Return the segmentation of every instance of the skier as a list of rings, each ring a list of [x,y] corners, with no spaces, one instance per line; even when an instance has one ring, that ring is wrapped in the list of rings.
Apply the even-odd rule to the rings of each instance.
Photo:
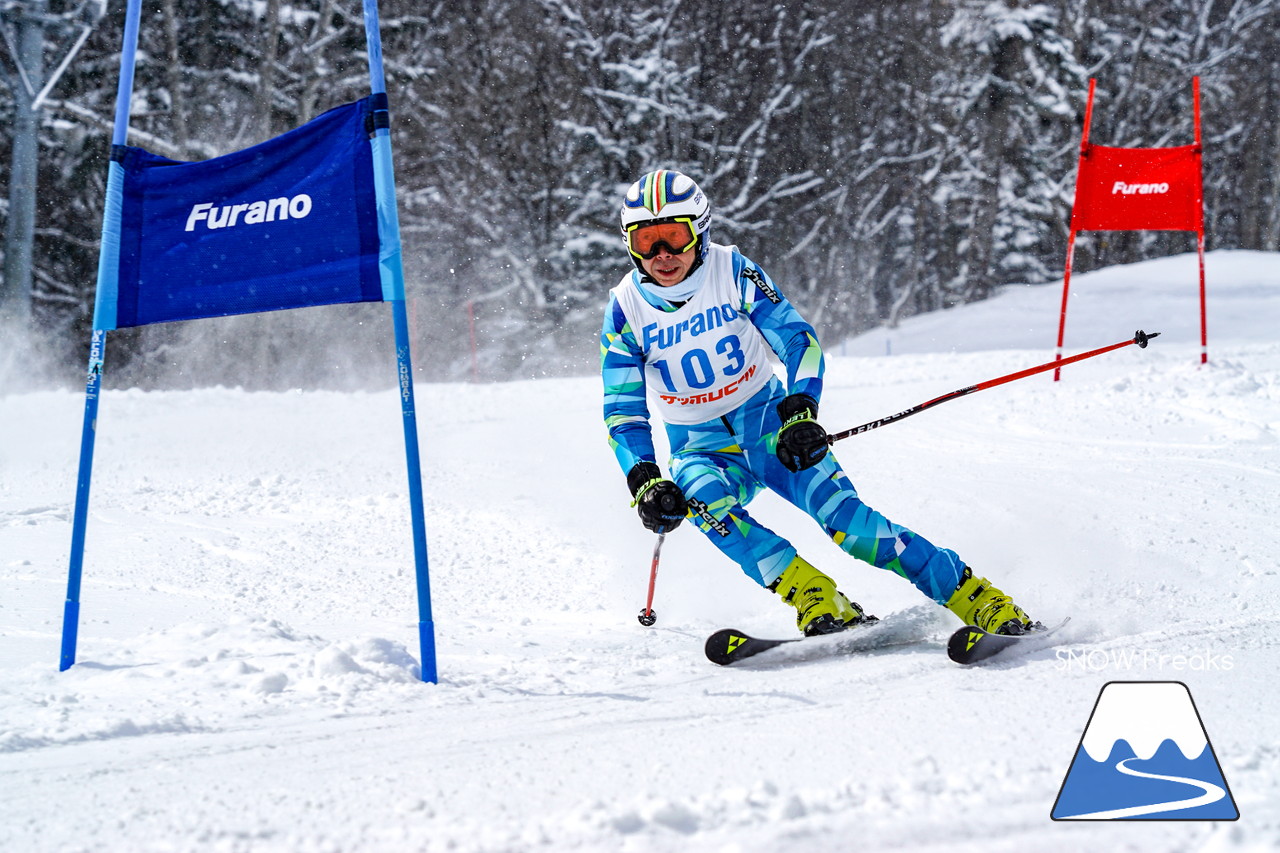
[[[601,334],[604,421],[642,523],[657,534],[674,530],[686,516],[753,581],[772,591],[797,610],[797,626],[804,635],[826,634],[875,619],[837,590],[834,581],[805,560],[789,542],[751,517],[745,507],[763,488],[770,488],[812,516],[845,552],[874,566],[896,572],[969,625],[1000,633],[1020,634],[1039,627],[1005,594],[969,569],[958,555],[893,522],[864,504],[829,449],[828,435],[816,420],[822,391],[823,355],[814,331],[761,268],[734,248],[709,241],[710,203],[695,181],[676,170],[645,173],[627,192],[621,206],[621,229],[634,268],[611,292]],[[663,477],[655,458],[646,393],[659,408],[671,444],[670,479]],[[786,385],[775,375],[767,356],[771,349],[786,368]]]

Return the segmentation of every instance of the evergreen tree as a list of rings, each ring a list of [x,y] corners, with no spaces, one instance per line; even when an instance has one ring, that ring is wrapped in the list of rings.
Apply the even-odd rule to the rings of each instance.
[[[1191,77],[1202,78],[1208,245],[1280,250],[1280,49],[1280,0],[953,0],[947,3],[832,0],[747,0],[712,16],[674,0],[622,5],[595,0],[383,0],[381,11],[410,309],[426,376],[461,378],[471,373],[473,324],[481,376],[492,379],[590,370],[604,293],[628,267],[617,230],[617,200],[630,182],[654,167],[678,168],[696,177],[715,204],[714,240],[736,244],[767,267],[829,340],[942,307],[985,297],[1002,282],[1052,282],[1061,272],[1087,80],[1099,80],[1092,140],[1121,147],[1191,144]],[[232,0],[190,4],[161,0],[144,8],[129,142],[177,159],[203,159],[252,145],[368,92],[360,8],[343,0]],[[34,313],[37,328],[60,356],[69,385],[77,382],[88,338],[124,5],[117,1],[66,74],[41,126]],[[342,307],[125,330],[113,336],[108,381],[177,384],[235,383],[279,387],[391,382],[385,312],[376,306]],[[1076,257],[1079,269],[1190,250],[1188,236],[1170,231],[1083,234]],[[0,168],[7,168],[10,140],[2,135]]]

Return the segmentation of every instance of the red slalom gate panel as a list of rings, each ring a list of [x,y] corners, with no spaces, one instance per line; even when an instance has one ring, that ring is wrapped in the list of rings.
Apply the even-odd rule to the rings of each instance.
[[[1076,196],[1071,225],[1074,231],[1131,230],[1201,231],[1203,225],[1200,146],[1196,145],[1173,148],[1114,148],[1089,144],[1081,154],[1077,181]]]
[[[1096,81],[1090,80],[1067,250],[1056,359],[1061,361],[1076,234],[1083,231],[1169,230],[1195,232],[1198,240],[1201,335],[1201,363],[1207,362],[1207,330],[1204,261],[1204,231],[1199,77],[1193,78],[1194,145],[1165,148],[1122,148],[1093,145],[1089,140]],[[1060,370],[1054,370],[1054,381],[1060,380]]]

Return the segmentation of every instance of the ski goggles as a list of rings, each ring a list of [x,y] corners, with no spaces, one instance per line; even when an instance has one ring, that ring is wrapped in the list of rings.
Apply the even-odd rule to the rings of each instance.
[[[635,257],[648,260],[654,258],[664,247],[670,254],[680,254],[693,248],[697,243],[698,237],[694,228],[692,217],[676,217],[671,219],[653,223],[638,223],[626,226],[625,234],[628,250]]]

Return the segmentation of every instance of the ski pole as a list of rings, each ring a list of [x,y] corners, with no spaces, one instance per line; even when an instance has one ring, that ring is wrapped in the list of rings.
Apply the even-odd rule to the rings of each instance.
[[[899,413],[830,435],[827,440],[829,444],[839,440],[893,423],[942,403],[973,393],[1110,352],[1136,343],[1141,348],[1145,348],[1150,340],[1156,337],[1161,333],[1148,333],[1138,330],[1133,339],[1120,342],[1063,359],[1059,359],[957,390],[920,404]]]
[[[647,627],[654,625],[656,621],[656,615],[652,608],[657,570],[659,563],[660,551],[665,538],[665,532],[658,535],[653,553],[646,605],[637,618],[640,623]]]

